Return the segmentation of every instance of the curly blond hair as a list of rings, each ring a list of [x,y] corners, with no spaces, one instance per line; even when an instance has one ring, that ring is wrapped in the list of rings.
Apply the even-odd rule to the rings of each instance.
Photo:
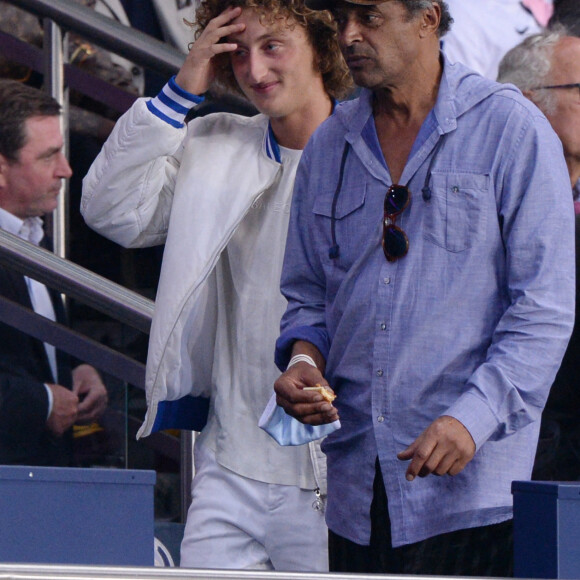
[[[314,68],[321,74],[325,90],[331,98],[339,99],[347,96],[353,87],[350,74],[338,45],[336,26],[332,17],[328,11],[314,11],[306,7],[303,0],[203,0],[196,12],[195,22],[191,25],[196,28],[195,37],[197,39],[211,20],[220,14],[228,7],[254,8],[259,14],[262,22],[270,24],[279,21],[291,27],[297,25],[303,27],[315,54]],[[213,89],[219,91],[229,91],[244,96],[233,75],[229,54],[217,55],[216,77]]]

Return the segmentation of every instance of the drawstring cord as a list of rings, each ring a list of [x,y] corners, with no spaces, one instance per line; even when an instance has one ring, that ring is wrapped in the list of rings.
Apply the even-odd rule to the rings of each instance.
[[[344,147],[341,160],[338,183],[334,193],[331,211],[331,233],[332,245],[329,249],[329,258],[333,260],[338,258],[340,254],[340,247],[336,239],[336,207],[341,190],[344,176],[344,170],[349,149],[349,144],[347,140]],[[446,134],[442,134],[433,151],[429,164],[426,176],[422,190],[422,197],[425,202],[429,202],[432,196],[432,192],[429,184],[431,177],[432,170],[436,158],[445,138]]]
[[[432,196],[432,192],[429,184],[431,177],[432,169],[436,158],[440,148],[445,138],[446,134],[442,134],[435,147],[432,154],[428,168],[423,188],[422,189],[422,196],[425,202],[429,202]]]
[[[336,208],[343,181],[345,164],[349,149],[349,143],[346,141],[343,151],[341,160],[338,183],[333,197],[331,213],[331,229],[332,245],[329,249],[329,259],[338,259],[340,252],[340,248],[336,240]]]

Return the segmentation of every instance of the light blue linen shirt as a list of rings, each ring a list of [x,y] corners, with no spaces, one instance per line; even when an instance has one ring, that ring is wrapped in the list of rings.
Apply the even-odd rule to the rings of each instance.
[[[327,437],[322,449],[327,453],[329,488],[327,522],[331,530],[359,544],[368,544],[375,457],[379,457],[388,498],[394,547],[453,530],[496,523],[512,518],[511,481],[530,478],[543,406],[573,326],[575,288],[573,204],[561,144],[544,116],[513,87],[486,80],[460,65],[445,63],[436,105],[425,121],[399,181],[408,184],[413,196],[410,206],[396,220],[409,237],[409,254],[395,262],[387,263],[381,247],[384,194],[392,182],[378,142],[372,114],[371,94],[364,91],[359,100],[345,103],[317,130],[304,152],[297,176],[281,289],[289,302],[277,348],[277,364],[284,369],[294,340],[303,339],[315,344],[327,360],[326,377],[335,390],[342,428]],[[474,458],[459,475],[405,480],[406,464],[395,457],[440,415],[454,416],[469,430],[478,448]],[[340,189],[340,166],[346,140],[348,145]],[[332,229],[340,254],[332,259]],[[427,182],[431,196],[421,193]]]

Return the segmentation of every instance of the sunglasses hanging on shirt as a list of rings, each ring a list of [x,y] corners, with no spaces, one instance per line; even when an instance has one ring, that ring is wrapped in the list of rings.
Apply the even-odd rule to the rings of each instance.
[[[409,248],[409,240],[405,231],[395,224],[396,219],[409,205],[412,197],[408,185],[392,184],[385,194],[383,222],[382,246],[385,257],[390,263],[406,256]],[[340,252],[340,247],[336,239],[336,208],[338,199],[342,186],[345,166],[350,143],[346,142],[343,150],[340,167],[339,178],[333,198],[331,214],[331,229],[332,245],[329,249],[329,259],[338,259]],[[428,203],[432,196],[429,184],[434,163],[445,138],[445,133],[439,139],[432,153],[422,191],[423,200]]]
[[[409,205],[411,198],[411,192],[406,185],[391,185],[387,191],[384,201],[383,231],[382,244],[383,251],[387,261],[392,262],[403,257],[407,254],[409,246],[409,241],[406,233],[399,227],[395,223],[396,217],[402,213]]]

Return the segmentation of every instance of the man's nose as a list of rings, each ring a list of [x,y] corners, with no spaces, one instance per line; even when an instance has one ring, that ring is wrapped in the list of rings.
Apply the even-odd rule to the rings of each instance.
[[[359,42],[362,38],[359,26],[355,18],[351,15],[345,17],[341,24],[339,28],[339,40],[340,44],[344,46],[348,46],[355,42]]]
[[[251,78],[252,82],[258,83],[265,79],[268,69],[264,57],[258,53],[252,53],[249,57],[249,71]]]
[[[72,169],[65,155],[61,152],[59,155],[59,159],[57,167],[57,176],[60,178],[65,178],[67,179],[71,177],[73,173]]]

